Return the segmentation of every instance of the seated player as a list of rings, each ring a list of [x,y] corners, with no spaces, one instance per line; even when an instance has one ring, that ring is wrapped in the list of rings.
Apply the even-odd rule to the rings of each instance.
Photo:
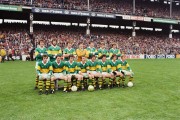
[[[125,55],[121,55],[121,62],[122,72],[125,76],[129,76],[129,81],[132,81],[133,80],[134,72],[133,74],[132,70],[129,65],[127,61],[126,60],[126,56]],[[124,81],[125,83],[125,79],[123,76],[122,83],[123,87],[125,87]]]
[[[45,54],[46,54],[46,48],[44,46],[44,40],[40,40],[39,42],[39,46],[35,49],[35,54],[36,64],[35,68],[37,72],[37,69],[38,63],[42,61],[42,55]],[[38,80],[39,76],[37,74],[36,76],[36,83],[34,89],[37,89],[38,87]]]
[[[78,66],[79,70],[79,74],[83,76],[84,79],[83,78],[82,84],[82,88],[84,91],[84,83],[86,82],[87,83],[87,81],[85,81],[85,79],[90,78],[88,79],[93,79],[94,77],[94,76],[86,72],[89,70],[88,63],[86,61],[86,57],[82,57],[81,59],[82,59],[81,63],[80,61]]]
[[[121,61],[119,60],[117,60],[117,56],[118,55],[114,54],[111,56],[111,60],[109,62],[111,66],[111,68],[114,74],[114,81],[113,81],[115,85],[117,83],[118,87],[120,86],[120,81],[123,76],[123,74],[121,72],[122,68],[121,67]],[[116,82],[116,77],[119,77],[118,81]]]
[[[43,55],[42,58],[43,59],[41,63],[40,61],[38,64],[37,71],[39,78],[38,87],[39,85],[39,94],[40,96],[43,92],[43,80],[47,81],[46,82],[45,89],[46,87],[45,94],[48,95],[49,91],[48,93],[50,86],[50,80],[52,73],[52,69],[53,71],[51,62],[48,62],[48,55]]]
[[[109,87],[110,88],[112,84],[113,80],[112,82],[113,76],[112,72],[111,67],[107,59],[106,60],[106,56],[104,53],[101,57],[101,61],[100,59],[99,64],[101,66],[101,70],[104,83],[105,81],[106,80],[104,79],[109,78],[108,88]],[[103,85],[102,81],[99,81],[99,88],[102,89],[102,85]]]
[[[79,89],[81,81],[83,80],[83,76],[79,74],[78,73],[78,64],[75,60],[74,62],[74,55],[69,55],[69,61],[66,62],[66,68],[68,80],[67,81],[67,86],[64,86],[64,92],[67,92],[67,87],[68,87],[70,91],[71,89],[71,83],[70,83],[72,79],[72,83],[74,78],[77,79],[77,88]]]
[[[96,60],[96,56],[94,55],[92,55],[90,60],[87,62],[89,69],[87,72],[91,77],[89,80],[93,82],[91,83],[90,81],[90,84],[94,84],[93,85],[96,90],[96,84],[97,80],[96,82],[95,77],[100,79],[98,80],[101,81],[102,81],[102,76],[100,72],[101,66],[100,66],[98,61]]]
[[[54,86],[55,88],[54,82],[60,80],[68,81],[67,80],[67,76],[65,76],[66,74],[66,67],[65,62],[60,59],[62,59],[62,55],[60,54],[59,53],[56,57],[56,59],[53,63],[52,61],[53,75],[51,77],[51,93],[54,93]],[[57,83],[56,86],[56,90],[58,90],[58,82],[55,83]]]

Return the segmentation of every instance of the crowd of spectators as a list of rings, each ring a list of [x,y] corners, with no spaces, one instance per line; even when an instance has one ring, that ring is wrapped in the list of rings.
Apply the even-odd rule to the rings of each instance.
[[[49,28],[45,29],[35,29],[34,32],[34,36],[32,39],[30,36],[27,32],[27,30],[20,28],[10,28],[12,29],[7,28],[7,29],[0,30],[0,44],[4,45],[7,50],[10,48],[13,52],[13,55],[18,55],[27,54],[36,46],[37,46],[39,40],[43,39],[45,42],[46,47],[50,46],[52,38],[57,38],[58,42],[58,44],[62,49],[66,47],[67,42],[72,41],[70,42],[74,42],[73,48],[78,48],[79,43],[82,42],[84,43],[85,47],[87,47],[90,41],[94,41],[96,47],[99,48],[99,43],[101,42],[105,42],[106,46],[107,49],[111,48],[111,43],[115,42],[122,53],[129,54],[180,54],[180,36],[175,36],[174,38],[170,39],[165,35],[160,35],[145,33],[141,32],[134,38],[131,37],[131,31],[127,32],[121,31],[107,31],[101,28],[102,29],[96,30],[92,30],[90,36],[85,35],[85,30],[78,29],[70,29],[72,28],[62,29],[57,30],[55,29],[49,30]],[[32,41],[37,41],[35,42]]]
[[[19,5],[29,6],[47,8],[67,9],[70,10],[88,10],[87,4],[87,0],[33,0],[32,5],[31,4],[31,0],[0,0],[0,3],[6,4]],[[89,0],[90,2],[90,11],[98,12],[117,13],[121,14],[132,15],[133,13],[133,5],[132,0]],[[165,4],[161,2],[150,2],[150,0],[136,0],[136,6],[135,15],[142,16],[156,17],[165,18],[170,18],[170,6],[169,4]],[[176,19],[180,19],[180,5],[177,5],[173,4],[172,14],[172,18]]]

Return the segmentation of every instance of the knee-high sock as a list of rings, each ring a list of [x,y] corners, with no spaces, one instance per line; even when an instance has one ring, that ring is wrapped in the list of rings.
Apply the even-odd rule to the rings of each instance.
[[[46,90],[49,90],[50,86],[50,80],[46,80]]]
[[[54,90],[55,86],[54,82],[55,84],[55,81],[52,81],[50,82],[51,90]]]
[[[35,87],[38,87],[38,84],[39,76],[36,76]]]
[[[125,82],[125,77],[122,77],[122,83],[124,86]]]
[[[129,81],[133,81],[133,77],[131,77],[130,76]]]
[[[82,81],[77,80],[77,88],[81,87],[80,86],[80,82]]]
[[[110,78],[109,77],[109,81],[108,86],[112,85],[113,80]]]
[[[94,77],[92,80],[92,83],[95,88],[96,86],[96,81]]]
[[[67,81],[64,81],[64,91],[68,90],[67,89],[68,83]]]
[[[81,84],[82,90],[84,88],[85,80],[83,80],[82,79]]]
[[[38,84],[40,92],[41,90],[42,92],[43,86],[43,81],[41,80],[39,80]]]
[[[71,82],[68,82],[67,85],[69,90],[71,90]]]
[[[102,86],[103,82],[102,78],[99,78],[98,82],[100,89]]]

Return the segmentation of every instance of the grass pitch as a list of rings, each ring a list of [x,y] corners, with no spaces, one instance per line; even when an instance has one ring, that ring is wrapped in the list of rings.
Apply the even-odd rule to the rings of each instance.
[[[127,120],[146,120],[150,119],[157,120],[180,120],[180,74],[180,59],[163,59],[157,60],[128,60],[135,74],[135,86],[131,88],[116,88],[109,90],[100,90],[92,92],[84,91],[86,92],[75,92],[67,93],[59,92],[55,94],[43,95],[38,95],[38,91],[34,90],[33,89],[35,82],[35,69],[34,71],[35,62],[22,62],[20,61],[0,63],[0,120],[50,120],[96,120]]]

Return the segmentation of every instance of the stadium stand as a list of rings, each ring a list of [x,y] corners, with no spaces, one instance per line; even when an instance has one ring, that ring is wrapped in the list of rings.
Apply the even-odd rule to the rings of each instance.
[[[4,4],[19,5],[36,7],[49,8],[65,9],[72,10],[79,10],[86,11],[87,9],[87,1],[85,0],[33,0],[32,6],[31,4],[31,0],[0,0],[0,3]],[[131,15],[132,13],[133,6],[132,5],[132,0],[90,0],[90,11],[98,12],[113,13],[123,14],[127,15]],[[165,4],[161,2],[152,2],[148,0],[136,0],[136,8],[135,15],[142,16],[156,17],[165,18],[170,18],[169,11],[169,4]],[[172,14],[172,18],[176,19],[180,19],[180,9],[179,5],[177,5],[173,4]]]

